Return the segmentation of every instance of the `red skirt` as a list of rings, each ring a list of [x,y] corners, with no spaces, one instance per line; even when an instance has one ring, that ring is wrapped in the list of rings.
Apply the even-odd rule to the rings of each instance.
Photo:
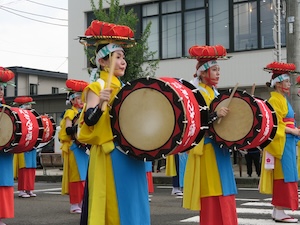
[[[272,203],[274,206],[278,206],[286,208],[293,210],[297,210],[299,205],[298,200],[298,183],[296,182],[291,182],[285,183],[283,179],[279,179],[281,180],[274,180],[273,184],[273,188]]]
[[[25,191],[23,190],[30,191],[34,190],[35,182],[35,175],[36,169],[34,168],[20,168],[18,172],[18,190],[21,191]]]
[[[1,204],[0,211],[0,218],[13,218],[14,216],[14,187],[2,186],[0,186],[0,200]]]
[[[153,193],[154,192],[154,188],[153,181],[152,172],[146,172],[147,181],[148,185],[148,193]]]
[[[74,204],[81,203],[83,200],[84,191],[85,181],[80,181],[76,182],[70,182],[69,185],[69,194],[70,204]]]
[[[203,225],[238,225],[237,219],[236,206],[235,197],[234,195],[231,195],[227,196],[216,196],[201,198],[200,224]]]

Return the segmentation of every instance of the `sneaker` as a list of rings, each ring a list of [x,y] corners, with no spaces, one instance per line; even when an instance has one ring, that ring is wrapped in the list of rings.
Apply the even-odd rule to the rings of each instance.
[[[31,191],[27,191],[27,194],[31,197],[36,197],[37,195]]]
[[[0,225],[6,225],[1,219],[0,220]]]
[[[72,204],[70,208],[70,213],[73,214],[81,214],[82,211],[78,204]]]
[[[24,198],[30,198],[30,195],[24,191],[20,191],[18,195],[19,197]]]
[[[173,188],[171,194],[171,195],[182,196],[183,196],[183,192],[179,189],[177,188]]]

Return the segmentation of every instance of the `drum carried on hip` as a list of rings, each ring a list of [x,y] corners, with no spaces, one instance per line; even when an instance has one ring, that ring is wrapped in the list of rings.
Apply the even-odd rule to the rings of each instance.
[[[252,96],[245,91],[236,90],[229,104],[229,113],[225,116],[219,124],[216,120],[209,129],[209,136],[217,142],[220,147],[225,147],[234,150],[256,148],[261,149],[267,146],[271,142],[275,135],[277,130],[277,118],[274,110],[268,102]],[[224,91],[217,98],[213,100],[210,106],[210,111],[215,111],[228,103],[230,95],[230,91]]]
[[[170,154],[176,154],[188,150],[200,141],[204,135],[206,129],[208,129],[208,108],[200,92],[192,85],[185,81],[169,77],[153,78],[140,78],[131,82],[126,84],[117,95],[111,111],[112,117],[111,121],[113,134],[121,148],[120,150],[129,155],[141,160],[152,160],[160,158]]]
[[[39,136],[41,135],[42,129],[40,132],[40,127],[42,127],[42,121],[37,119],[39,115],[35,110],[26,110],[14,107],[3,106],[5,107],[0,107],[0,119],[1,123],[0,130],[1,128],[0,137],[0,150],[7,151],[14,153],[19,153],[29,151],[36,147],[40,142]]]

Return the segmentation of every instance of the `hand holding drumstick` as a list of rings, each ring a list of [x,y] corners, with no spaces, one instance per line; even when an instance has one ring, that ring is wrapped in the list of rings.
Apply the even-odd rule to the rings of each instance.
[[[233,90],[234,91],[232,91],[227,104],[224,108],[224,106],[220,108],[217,112],[217,116],[220,118],[219,119],[217,122],[219,125],[220,121],[221,123],[222,117],[226,116],[229,110],[228,107],[233,97],[235,92],[236,92],[238,85],[238,83],[237,83]],[[220,117],[218,116],[218,112],[220,116]]]
[[[222,107],[218,109],[217,113],[217,117],[220,118],[224,117],[228,114],[229,110],[227,107]]]
[[[100,96],[99,107],[101,108],[106,101],[106,104],[109,100],[112,92],[112,89],[110,88],[105,88],[100,91]]]

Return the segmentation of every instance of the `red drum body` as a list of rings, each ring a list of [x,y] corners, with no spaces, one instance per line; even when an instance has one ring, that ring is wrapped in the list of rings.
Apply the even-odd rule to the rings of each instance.
[[[41,121],[37,119],[39,115],[35,110],[24,110],[19,108],[11,107],[1,107],[0,110],[1,125],[0,140],[0,150],[8,151],[12,153],[19,153],[23,152],[30,151],[39,144],[40,140],[39,137],[40,133]]]
[[[268,102],[258,98],[253,97],[244,91],[237,90],[234,95],[228,107],[230,110],[226,117],[223,117],[219,124],[216,120],[209,130],[210,137],[218,143],[220,147],[225,147],[233,150],[242,149],[248,150],[246,149],[256,148],[261,149],[267,146],[271,142],[275,135],[277,130],[277,118],[275,112],[272,107]],[[228,103],[231,92],[227,91],[220,94],[217,98],[212,101],[210,108],[211,111],[215,111]]]
[[[56,132],[56,124],[53,118],[54,117],[50,117],[47,115],[40,115],[40,117],[42,124],[42,133],[40,139],[42,140],[39,142],[44,143],[46,143],[50,141],[54,136]]]
[[[204,135],[206,129],[208,129],[208,109],[202,96],[193,85],[189,84],[188,82],[168,77],[162,77],[160,78],[140,78],[125,85],[118,94],[115,100],[111,111],[112,115],[112,130],[119,145],[121,151],[138,159],[151,161],[165,156],[171,154],[175,154],[189,150],[193,145],[198,143]]]

